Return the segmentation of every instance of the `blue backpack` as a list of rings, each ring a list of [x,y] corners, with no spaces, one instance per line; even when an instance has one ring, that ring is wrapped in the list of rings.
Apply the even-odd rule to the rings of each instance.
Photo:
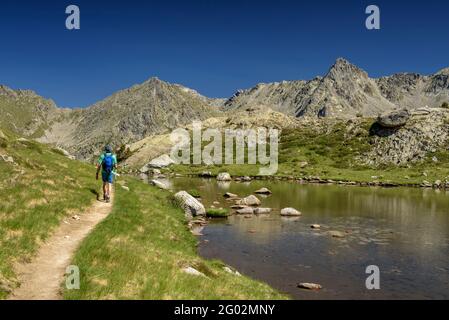
[[[112,154],[105,154],[102,164],[102,168],[105,172],[109,174],[112,173],[114,165],[114,161],[113,156]]]

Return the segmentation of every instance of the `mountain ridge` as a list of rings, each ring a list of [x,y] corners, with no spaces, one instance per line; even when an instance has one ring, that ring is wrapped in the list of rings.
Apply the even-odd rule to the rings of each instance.
[[[416,109],[422,107],[439,107],[445,102],[449,102],[449,68],[444,68],[432,75],[423,75],[416,73],[399,73],[377,78],[370,78],[367,72],[343,58],[338,58],[325,75],[308,80],[297,80],[266,83],[260,83],[250,88],[238,91],[227,99],[208,98],[189,88],[179,84],[174,84],[152,77],[141,83],[118,91],[86,108],[67,109],[58,107],[53,100],[44,98],[30,90],[15,90],[0,85],[0,126],[24,136],[34,138],[41,142],[50,143],[66,149],[79,158],[88,159],[106,143],[110,143],[116,146],[135,142],[151,135],[163,134],[193,121],[234,114],[238,111],[263,107],[293,117],[334,117],[338,118],[375,117],[380,113],[398,108]]]

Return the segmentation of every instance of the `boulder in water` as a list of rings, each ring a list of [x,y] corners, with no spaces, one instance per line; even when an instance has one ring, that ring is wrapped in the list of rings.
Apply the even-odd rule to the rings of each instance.
[[[223,173],[219,173],[217,177],[217,181],[231,181],[232,179],[229,173],[225,172],[221,172]]]
[[[254,193],[258,194],[262,194],[267,195],[273,193],[267,188],[264,187],[260,189],[255,191]]]
[[[259,199],[255,196],[254,195],[250,195],[247,197],[243,198],[240,200],[238,200],[236,204],[240,205],[253,206],[259,206],[261,203]]]
[[[192,217],[206,215],[206,211],[204,205],[195,198],[185,191],[180,191],[174,195],[175,198],[180,207],[184,210],[187,219],[192,219]]]
[[[291,207],[287,208],[283,208],[280,213],[283,216],[301,216],[301,212],[293,208],[289,208]]]

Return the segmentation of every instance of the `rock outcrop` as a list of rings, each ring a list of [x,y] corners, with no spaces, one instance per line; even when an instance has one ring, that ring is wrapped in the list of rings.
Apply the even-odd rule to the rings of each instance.
[[[399,109],[401,110],[396,110],[384,113],[378,116],[377,123],[383,127],[388,128],[397,128],[405,125],[409,119],[410,117],[410,112],[406,109]]]

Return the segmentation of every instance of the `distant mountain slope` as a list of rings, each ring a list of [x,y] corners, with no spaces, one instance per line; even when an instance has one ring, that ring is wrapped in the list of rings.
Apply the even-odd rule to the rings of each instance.
[[[58,109],[54,102],[39,96],[31,90],[14,90],[0,84],[0,127],[11,131],[22,136],[33,137],[37,137],[43,134],[44,130],[48,128],[53,120],[60,114],[64,112],[62,109]]]
[[[353,117],[357,115],[368,116],[376,116],[378,113],[400,107],[411,109],[428,106],[433,107],[439,107],[444,102],[449,100],[449,82],[448,78],[449,68],[429,76],[425,76],[417,74],[398,74],[378,79],[369,78],[367,73],[344,59],[339,58],[324,77],[306,81],[284,81],[279,83],[259,84],[253,88],[239,91],[224,103],[225,110],[247,107],[249,105],[266,105],[277,111],[290,115],[299,117],[307,115],[312,116]]]
[[[157,134],[169,131],[194,120],[201,120],[220,114],[219,108],[212,105],[215,101],[202,96],[193,90],[176,84],[171,84],[152,77],[146,82],[118,92],[86,109],[75,110],[68,116],[63,116],[47,130],[40,141],[61,144],[72,153],[83,158],[88,158],[99,150],[107,143],[117,146],[139,140],[151,134]]]

